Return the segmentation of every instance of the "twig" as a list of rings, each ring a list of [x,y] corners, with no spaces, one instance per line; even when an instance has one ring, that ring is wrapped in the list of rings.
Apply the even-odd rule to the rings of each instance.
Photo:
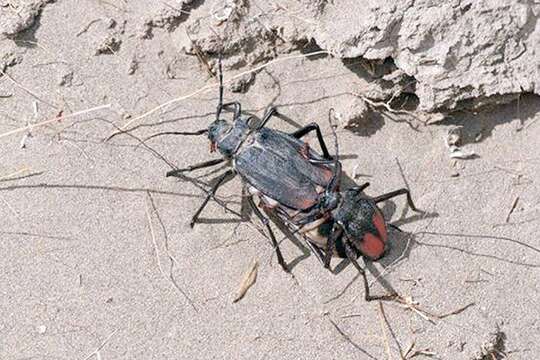
[[[22,173],[29,171],[29,168],[27,167],[25,167],[21,169],[10,174],[0,177],[0,181],[11,178]]]
[[[406,298],[405,301],[398,299],[396,301],[406,308],[410,309],[416,313],[424,319],[435,325],[437,324],[433,319],[441,320],[445,318],[450,316],[459,314],[464,311],[470,307],[475,305],[475,303],[470,303],[458,309],[442,315],[435,314],[422,309],[418,308],[417,304],[410,298]]]
[[[90,354],[82,360],[87,360],[91,358],[91,357],[99,352],[110,340],[118,330],[119,329],[116,329]]]
[[[80,115],[99,110],[109,108],[111,107],[111,104],[105,104],[107,105],[102,105],[92,108],[80,111],[63,116],[57,117],[38,123],[26,126],[0,134],[0,138],[6,137],[15,134],[20,133],[18,132],[28,131],[33,128],[43,126],[51,123],[58,122],[62,120]]]
[[[435,317],[438,319],[443,319],[450,316],[459,314],[464,311],[470,307],[475,305],[474,301],[473,303],[470,303],[465,306],[458,309],[442,315],[431,314],[431,316]]]
[[[365,102],[374,107],[381,107],[385,108],[388,112],[395,114],[405,114],[410,116],[424,124],[426,124],[426,122],[419,119],[418,115],[413,112],[405,110],[392,108],[387,102],[379,101],[381,102],[374,101],[361,94],[355,92],[351,92],[352,95],[360,98]]]
[[[405,354],[403,356],[404,359],[408,359],[409,357],[409,355],[413,350],[416,344],[415,340],[413,340],[410,345],[405,352]]]
[[[251,263],[249,268],[243,275],[240,285],[235,296],[234,295],[233,303],[237,302],[243,298],[247,292],[256,281],[258,269],[259,264],[257,259],[254,259]]]
[[[164,278],[170,280],[174,288],[187,300],[194,310],[198,312],[197,308],[193,302],[184,290],[179,287],[172,275],[172,267],[171,270],[170,276],[167,276],[162,266],[156,238],[154,228],[152,224],[152,217],[150,213],[150,208],[151,206],[155,212],[155,207],[150,192],[147,191],[148,201],[151,205],[145,207],[147,218],[149,225],[153,244],[155,253],[156,261],[160,272]],[[175,259],[169,252],[168,257],[173,263],[177,261]],[[166,247],[167,253],[169,249]]]
[[[508,223],[510,219],[511,214],[512,214],[515,209],[520,198],[519,196],[516,196],[508,213],[505,220],[505,223]]]
[[[379,313],[379,317],[381,329],[383,335],[385,348],[388,359],[389,360],[391,360],[391,353],[389,341],[388,336],[385,329],[385,317],[383,305],[381,301],[378,302]]]
[[[201,49],[192,39],[187,31],[186,32],[187,37],[190,41],[196,56],[201,65],[203,65],[206,70],[211,78],[215,78],[216,76],[212,70],[210,65],[206,57]]]
[[[328,320],[342,337],[345,340],[355,348],[367,356],[371,359],[375,359],[376,360],[376,358],[363,349],[361,348],[353,341],[351,339],[345,332],[343,332],[341,328],[328,316],[327,318]]]
[[[86,33],[93,24],[98,22],[102,20],[103,19],[99,18],[91,21],[76,34],[76,37],[78,37],[84,33]]]

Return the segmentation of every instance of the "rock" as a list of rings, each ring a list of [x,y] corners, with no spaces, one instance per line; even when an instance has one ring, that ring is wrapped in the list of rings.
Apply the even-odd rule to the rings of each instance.
[[[230,84],[230,88],[231,92],[236,93],[243,93],[247,92],[249,88],[253,83],[254,82],[256,77],[255,73],[251,72],[235,80]]]
[[[39,334],[45,334],[45,333],[47,329],[48,328],[44,325],[41,325],[36,328],[38,329],[36,329]]]
[[[312,1],[304,0],[298,3],[283,2],[278,5],[265,4],[262,8],[241,6],[241,1],[234,2],[236,15],[229,14],[225,25],[217,26],[214,33],[199,23],[201,19],[189,19],[190,37],[203,51],[214,54],[222,50],[234,66],[240,67],[271,59],[284,52],[299,48],[312,38],[318,46],[345,60],[358,58],[371,61],[392,61],[396,71],[382,75],[381,81],[386,81],[404,92],[406,79],[413,81],[409,86],[418,98],[418,110],[426,112],[444,112],[464,107],[472,108],[494,103],[509,102],[522,92],[540,93],[540,57],[537,53],[540,40],[540,2],[511,0],[491,1],[456,0],[446,2],[402,0],[391,1],[374,0],[367,3],[351,0],[330,3],[324,0]]]
[[[0,71],[5,72],[8,67],[14,66],[22,62],[23,58],[22,51],[15,49],[12,47],[6,47],[2,46],[0,49]]]
[[[2,7],[0,13],[0,34],[9,37],[14,36],[17,34],[30,28],[35,22],[42,9],[46,4],[54,2],[54,0],[30,0],[22,1],[11,1],[10,6]]]
[[[136,57],[134,56],[131,60],[128,66],[127,70],[127,74],[129,75],[133,75],[137,70],[139,66],[139,63]]]
[[[69,71],[62,75],[61,77],[58,84],[60,86],[64,86],[68,87],[72,86],[73,82],[74,75],[73,71]]]
[[[346,108],[339,112],[338,118],[340,122],[339,126],[346,129],[362,127],[365,123],[369,113],[369,109],[366,103],[360,99],[357,98],[352,100],[350,104]]]
[[[161,28],[170,32],[174,31],[183,20],[185,20],[189,14],[189,6],[194,0],[179,0],[171,3],[161,2],[160,5],[155,12],[144,20],[142,28],[139,35],[139,38],[144,39],[149,39],[153,37],[153,28]]]

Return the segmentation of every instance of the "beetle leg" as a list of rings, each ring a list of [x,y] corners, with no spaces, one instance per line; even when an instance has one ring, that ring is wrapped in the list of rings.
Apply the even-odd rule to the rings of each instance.
[[[409,207],[414,211],[418,212],[422,212],[421,210],[417,209],[413,202],[412,198],[408,189],[404,188],[402,188],[373,198],[372,200],[376,203],[378,203],[387,200],[396,196],[402,195],[405,194],[407,198],[407,202]]]
[[[300,228],[298,232],[302,234],[304,234],[308,232],[316,229],[322,225],[324,223],[328,221],[328,216],[324,216],[312,222],[308,223]]]
[[[236,120],[240,117],[241,113],[241,104],[237,101],[232,102],[226,103],[221,105],[222,110],[231,106],[233,107],[234,119],[235,120]]]
[[[285,262],[277,241],[275,237],[272,229],[269,222],[269,219],[262,214],[254,202],[250,195],[247,200],[256,216],[257,216],[266,228],[268,232],[272,242],[272,244],[276,252],[278,262],[282,268],[286,272],[290,272]]]
[[[370,295],[369,289],[369,285],[367,279],[365,271],[358,263],[355,255],[353,250],[347,241],[345,241],[344,244],[346,254],[348,258],[357,270],[361,275],[363,279],[365,295],[365,301],[372,301],[377,300],[392,301],[398,299],[399,295],[395,292],[391,294],[385,295],[380,295],[376,296]]]
[[[292,136],[299,139],[307,134],[312,131],[316,131],[316,133],[324,158],[329,160],[333,159],[331,155],[329,153],[320,129],[319,125],[313,122],[301,128],[290,134]]]
[[[359,186],[355,186],[350,188],[349,190],[353,190],[359,193],[366,189],[366,188],[370,186],[370,183],[368,182],[365,183]]]
[[[270,107],[266,112],[261,121],[261,123],[257,126],[256,130],[259,130],[266,126],[266,124],[270,119],[270,118],[278,113],[276,108],[274,107]]]
[[[322,264],[324,264],[324,260],[322,252],[318,246],[314,244],[308,239],[304,238],[306,244],[321,263]]]
[[[198,218],[200,214],[207,204],[211,198],[213,198],[218,188],[223,184],[224,180],[232,174],[233,174],[233,170],[228,170],[219,177],[216,182],[208,193],[207,196],[196,212],[193,216],[190,223],[190,227],[193,228],[198,219]]]
[[[343,228],[340,226],[334,226],[334,227],[328,238],[326,246],[326,252],[324,260],[324,267],[328,269],[330,268],[330,264],[331,260],[335,247],[337,239],[343,234]]]
[[[197,164],[191,165],[186,168],[172,170],[166,173],[166,177],[175,176],[177,176],[183,172],[189,172],[198,169],[213,166],[221,163],[225,161],[225,160],[226,159],[223,158],[219,159],[215,159],[207,161]]]

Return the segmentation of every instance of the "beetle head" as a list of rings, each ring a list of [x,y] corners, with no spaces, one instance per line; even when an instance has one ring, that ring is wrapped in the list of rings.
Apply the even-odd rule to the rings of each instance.
[[[353,188],[342,193],[342,200],[335,211],[332,213],[335,221],[343,228],[345,234],[353,243],[356,248],[365,256],[373,260],[380,258],[387,249],[387,232],[385,222],[382,214],[373,201],[361,194],[361,188]]]
[[[208,137],[210,141],[210,152],[214,152],[216,149],[216,144],[231,130],[231,126],[226,120],[217,119],[209,125],[208,130]]]

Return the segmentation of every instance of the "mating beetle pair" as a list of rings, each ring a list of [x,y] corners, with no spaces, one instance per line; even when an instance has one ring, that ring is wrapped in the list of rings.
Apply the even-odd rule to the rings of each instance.
[[[366,300],[382,300],[396,298],[396,294],[381,296],[370,296],[366,275],[356,260],[359,255],[375,260],[383,256],[387,248],[388,230],[381,211],[376,204],[402,194],[406,195],[408,204],[414,210],[418,212],[407,189],[401,189],[373,198],[366,197],[361,193],[370,183],[340,191],[341,165],[337,157],[330,156],[319,126],[312,123],[291,133],[286,133],[265,127],[276,112],[275,108],[270,108],[258,124],[254,124],[254,117],[242,115],[240,102],[223,103],[223,78],[220,58],[219,63],[219,102],[216,113],[216,120],[206,129],[190,133],[173,132],[180,135],[207,135],[210,141],[210,152],[219,151],[223,157],[168,172],[166,176],[179,176],[183,173],[228,162],[231,168],[219,176],[205,199],[192,218],[190,225],[194,226],[206,205],[226,179],[237,174],[241,177],[249,193],[248,202],[253,212],[262,222],[266,228],[276,252],[278,262],[284,270],[288,270],[267,216],[273,214],[295,232],[305,235],[308,245],[328,269],[332,255],[348,258],[363,276]],[[316,132],[322,155],[314,151],[301,138],[312,131]],[[231,108],[234,114],[233,122],[229,123],[221,118],[222,111]],[[259,200],[258,206],[253,199]]]

